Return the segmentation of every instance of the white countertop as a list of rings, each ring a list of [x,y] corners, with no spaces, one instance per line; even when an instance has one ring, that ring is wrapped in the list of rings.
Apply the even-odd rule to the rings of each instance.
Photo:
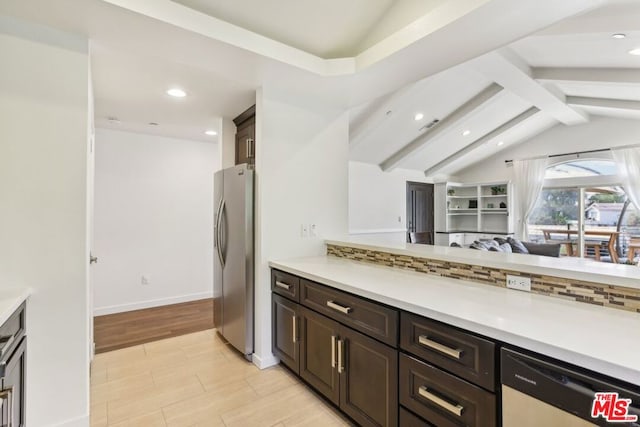
[[[330,256],[321,256],[270,262],[270,266],[281,270],[417,314],[437,320],[526,349],[558,359],[635,384],[640,386],[640,314],[580,303],[561,299],[392,268],[357,262]]]
[[[30,288],[0,288],[0,325],[4,324],[20,305],[30,296],[31,292]]]
[[[379,237],[359,236],[350,236],[344,239],[326,240],[326,244],[351,247],[433,259],[517,271],[532,274],[539,274],[627,287],[631,288],[640,289],[640,266],[609,263],[574,257],[564,257],[558,258],[524,254],[492,252],[463,248],[414,244],[399,242]]]

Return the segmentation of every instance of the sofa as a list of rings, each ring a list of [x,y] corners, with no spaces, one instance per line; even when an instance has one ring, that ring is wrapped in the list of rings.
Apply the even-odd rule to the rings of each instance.
[[[475,241],[470,246],[471,249],[496,252],[501,252],[527,254],[554,257],[559,257],[560,253],[561,244],[557,243],[538,243],[521,241],[511,237],[505,239],[497,237],[492,240],[485,240]]]

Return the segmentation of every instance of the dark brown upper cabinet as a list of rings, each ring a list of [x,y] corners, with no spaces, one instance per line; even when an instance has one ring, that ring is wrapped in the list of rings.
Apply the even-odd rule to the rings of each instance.
[[[255,165],[255,150],[256,146],[255,135],[255,104],[233,120],[237,129],[235,143],[235,164],[245,164]]]

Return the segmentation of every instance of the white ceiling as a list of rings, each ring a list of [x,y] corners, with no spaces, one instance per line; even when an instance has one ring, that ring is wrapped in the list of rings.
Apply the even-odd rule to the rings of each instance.
[[[640,0],[614,0],[605,3],[599,8],[559,22],[537,33],[430,77],[412,86],[359,107],[352,119],[351,159],[380,165],[384,171],[397,167],[424,171],[430,176],[454,175],[470,165],[527,140],[553,126],[571,126],[588,122],[591,115],[640,119],[640,56],[629,55],[627,51],[640,47]],[[494,82],[504,89],[488,101],[461,115],[453,112],[462,108],[483,88]],[[434,117],[445,120],[421,136],[412,117],[416,111],[425,111],[425,122]],[[531,114],[521,120],[511,121],[526,110]],[[625,39],[612,39],[613,33],[626,33]],[[461,134],[465,128],[473,132],[466,137]],[[384,115],[384,111],[393,111],[393,115]]]
[[[323,58],[352,57],[409,24],[445,2],[445,0],[326,0],[320,2],[313,0],[267,0],[174,0],[175,2],[264,36]]]
[[[205,135],[206,130],[220,131],[219,127],[220,117],[233,117],[255,102],[255,87],[221,77],[213,78],[212,74],[204,70],[158,58],[114,50],[93,44],[91,51],[91,63],[93,79],[95,104],[95,120],[97,126],[202,141],[216,141],[218,138]],[[188,95],[184,98],[173,98],[164,92],[171,87],[181,87]],[[111,117],[117,118],[120,123],[112,123],[107,119]],[[157,126],[149,125],[150,121],[158,124]]]
[[[570,107],[561,100],[563,87],[584,81],[533,78],[537,67],[561,67],[536,51],[552,47],[575,28],[609,25],[612,15],[625,20],[625,31],[640,33],[639,19],[634,19],[638,2],[597,0],[430,0],[362,0],[315,2],[308,0],[239,0],[232,2],[220,0],[142,0],[2,0],[0,13],[88,37],[91,41],[93,79],[96,102],[96,120],[99,126],[111,126],[105,118],[116,117],[122,122],[117,128],[191,139],[214,140],[201,134],[222,117],[234,117],[253,103],[255,90],[261,86],[284,101],[313,108],[358,109],[352,113],[353,157],[377,164],[423,135],[439,133],[437,137],[399,163],[423,171],[533,105],[544,110],[501,135],[509,145],[554,123],[587,120],[587,107]],[[456,122],[439,131],[420,132],[412,115],[419,109],[429,118],[445,118],[495,80],[507,90],[478,110],[464,115],[467,122]],[[501,50],[481,63],[471,60],[543,29],[544,33],[511,46],[511,51]],[[190,96],[181,100],[169,99],[165,94],[167,87],[174,84],[184,87]],[[592,92],[576,90],[569,95],[594,97],[596,83],[590,82]],[[442,170],[464,163],[466,158],[479,159],[475,152],[452,162]],[[475,126],[470,137],[459,138],[460,127]],[[608,38],[599,52],[588,49],[592,57],[606,54]],[[588,10],[605,5],[606,18]],[[636,68],[635,63],[628,62],[624,67]],[[618,95],[628,99],[620,89]],[[160,123],[152,128],[148,122]]]

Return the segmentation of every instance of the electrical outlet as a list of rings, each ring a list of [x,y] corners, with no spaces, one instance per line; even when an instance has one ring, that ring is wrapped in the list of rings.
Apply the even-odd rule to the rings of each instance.
[[[142,277],[141,275],[141,285],[149,285],[150,283],[149,279],[148,277],[143,275]]]
[[[507,275],[507,288],[530,292],[531,290],[531,278],[511,275]]]
[[[301,236],[302,238],[306,238],[309,237],[309,228],[307,224],[302,224],[301,227]]]
[[[309,227],[309,231],[310,237],[318,237],[317,226],[316,224],[310,224]]]

